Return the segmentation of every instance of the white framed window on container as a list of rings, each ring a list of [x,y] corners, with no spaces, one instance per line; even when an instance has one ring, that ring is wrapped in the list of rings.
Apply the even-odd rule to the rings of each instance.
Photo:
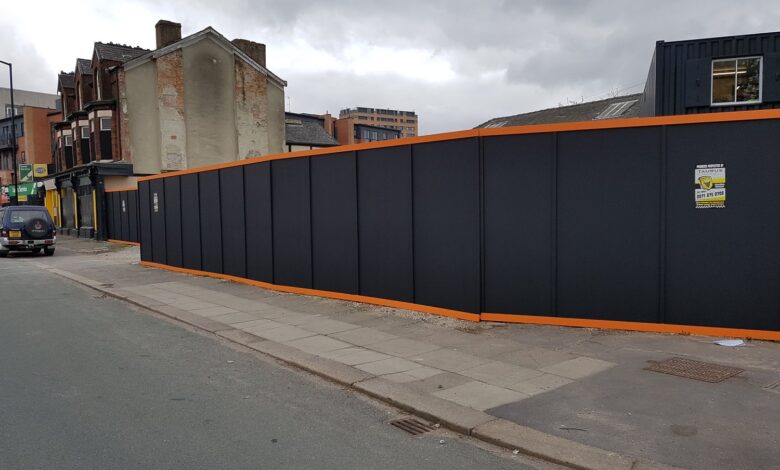
[[[80,127],[80,135],[82,140],[91,138],[90,137],[90,131],[88,127],[87,126],[84,126]]]
[[[715,106],[722,105],[732,105],[760,103],[762,99],[762,93],[761,86],[763,70],[763,62],[760,56],[723,59],[716,59],[712,61],[712,88],[711,104]]]
[[[100,120],[100,130],[103,131],[111,131],[111,118],[107,117],[101,117]]]

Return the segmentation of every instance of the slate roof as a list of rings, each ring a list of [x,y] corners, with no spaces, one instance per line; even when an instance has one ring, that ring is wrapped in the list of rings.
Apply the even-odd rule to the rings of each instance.
[[[76,73],[80,73],[82,75],[92,75],[91,60],[89,59],[78,58],[76,66]]]
[[[306,145],[317,147],[323,147],[339,145],[338,141],[331,136],[325,131],[324,124],[324,119],[312,115],[293,113],[285,113],[286,133],[286,138],[287,144]]]
[[[67,73],[61,72],[58,77],[59,82],[61,87],[66,88],[75,88],[75,75],[73,72]]]
[[[94,51],[98,60],[108,60],[120,62],[125,62],[150,51],[147,49],[120,44],[96,42],[94,45]]]
[[[536,111],[509,116],[494,118],[476,127],[477,128],[518,126],[567,122],[588,121],[599,119],[631,118],[638,117],[640,108],[639,104],[642,94],[634,94],[617,97]],[[627,103],[619,107],[623,108],[621,113],[616,115],[601,116],[611,105],[615,105],[610,109],[615,110],[619,103]]]

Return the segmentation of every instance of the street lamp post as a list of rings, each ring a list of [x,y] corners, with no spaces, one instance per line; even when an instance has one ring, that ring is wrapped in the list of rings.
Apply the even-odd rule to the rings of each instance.
[[[13,80],[12,65],[11,63],[0,60],[0,63],[7,65],[9,68],[11,112],[11,137],[13,182],[14,194],[11,198],[11,205],[18,205],[18,183],[17,176],[18,170],[17,166],[16,149],[15,124],[15,117],[16,111],[14,105],[14,97]]]

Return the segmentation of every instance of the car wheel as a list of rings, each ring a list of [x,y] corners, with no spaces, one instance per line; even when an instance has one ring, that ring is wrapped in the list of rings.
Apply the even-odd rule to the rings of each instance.
[[[8,255],[8,251],[0,251],[0,258],[6,258]]]
[[[44,248],[43,251],[44,255],[47,256],[51,256],[54,254],[55,250],[54,248]]]
[[[32,250],[32,253],[36,254],[40,254],[42,250],[42,248],[36,248]]]

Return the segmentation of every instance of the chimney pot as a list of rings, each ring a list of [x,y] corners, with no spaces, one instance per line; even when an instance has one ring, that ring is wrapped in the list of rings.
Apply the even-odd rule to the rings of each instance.
[[[234,39],[232,43],[256,62],[266,68],[266,48],[265,44],[259,43],[244,39]]]
[[[181,39],[181,24],[165,20],[160,20],[155,24],[156,34],[156,48],[159,49],[174,43]]]

